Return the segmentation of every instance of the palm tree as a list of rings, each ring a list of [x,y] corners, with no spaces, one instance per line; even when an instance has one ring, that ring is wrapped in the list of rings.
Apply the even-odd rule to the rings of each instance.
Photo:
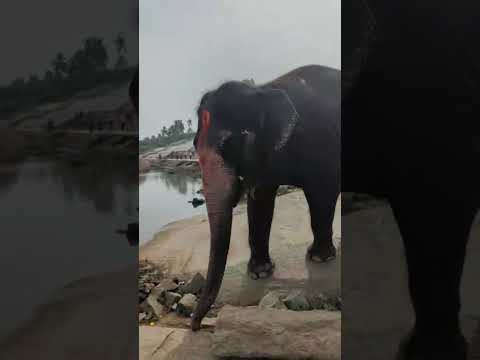
[[[108,60],[108,55],[104,44],[103,39],[95,37],[89,37],[84,40],[83,45],[83,52],[86,57],[89,61],[93,63],[93,67],[96,69],[104,69]]]
[[[62,52],[59,52],[51,63],[52,66],[56,77],[60,77],[66,74],[68,69],[67,62],[66,58]]]
[[[164,126],[163,126],[161,131],[162,137],[167,137],[168,131],[166,127]]]

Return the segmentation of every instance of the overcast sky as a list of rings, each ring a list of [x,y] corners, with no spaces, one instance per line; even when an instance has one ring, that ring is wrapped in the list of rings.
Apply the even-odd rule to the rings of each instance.
[[[162,126],[168,126],[176,119],[184,120],[191,118],[196,129],[195,109],[202,94],[228,80],[241,80],[252,77],[257,83],[266,82],[299,66],[310,64],[322,64],[340,69],[341,61],[341,0],[304,0],[300,1],[282,0],[191,0],[187,1],[169,0],[140,0],[140,137],[155,135],[161,131]]]
[[[5,5],[0,12],[0,42],[2,46],[0,76],[0,85],[6,85],[14,79],[20,77],[28,78],[29,74],[36,74],[43,77],[45,71],[50,65],[51,61],[58,52],[63,52],[68,58],[76,50],[82,46],[82,40],[88,36],[103,37],[110,54],[114,53],[113,39],[122,31],[127,41],[128,60],[133,65],[138,63],[138,34],[135,13],[138,7],[138,0],[84,0],[80,1],[64,0],[43,0],[39,1],[25,0],[14,0]]]

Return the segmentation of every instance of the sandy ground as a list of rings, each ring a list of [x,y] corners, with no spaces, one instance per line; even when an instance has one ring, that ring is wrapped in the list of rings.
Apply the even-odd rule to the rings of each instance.
[[[343,237],[344,241],[342,256],[342,294],[343,298],[342,319],[342,359],[351,360],[359,359],[380,360],[393,360],[400,340],[410,328],[413,323],[413,316],[407,287],[406,266],[401,238],[391,210],[388,205],[371,209],[361,210],[343,217]],[[471,232],[462,284],[462,308],[461,317],[464,333],[472,344],[471,360],[480,358],[480,290],[477,285],[480,274],[480,215]]]
[[[333,226],[335,243],[339,252],[337,259],[329,263],[315,264],[306,261],[305,256],[307,248],[313,239],[307,202],[302,191],[297,191],[276,198],[276,205],[270,240],[271,255],[276,264],[274,275],[270,279],[252,280],[246,275],[246,267],[250,254],[248,242],[248,224],[245,204],[239,205],[234,212],[230,249],[227,262],[227,268],[217,302],[240,306],[255,305],[270,290],[286,290],[301,289],[307,292],[317,292],[336,293],[340,292],[341,278],[341,217],[340,198],[337,204],[336,213]],[[167,225],[153,240],[139,248],[140,259],[147,259],[157,264],[162,264],[166,272],[173,274],[191,273],[199,271],[205,274],[208,265],[209,245],[209,226],[206,214]],[[210,335],[208,330],[193,334],[187,329],[178,328],[178,322],[170,327],[165,323],[161,326],[140,326],[140,360],[172,359],[212,359],[209,353]]]
[[[140,247],[139,256],[141,260],[147,259],[157,264],[167,265],[169,272],[175,274],[203,271],[207,269],[210,244],[208,217],[203,214],[192,218],[178,221],[167,225],[157,234],[153,240]],[[272,256],[275,257],[275,253],[286,251],[291,248],[300,245],[308,246],[313,239],[310,224],[310,218],[306,201],[303,192],[297,191],[276,198],[276,203],[274,217],[272,225],[270,245]],[[248,261],[250,254],[248,242],[248,223],[246,211],[246,204],[241,204],[234,209],[231,242],[226,266],[233,266]],[[337,246],[340,242],[341,232],[340,200],[338,200],[334,225],[334,236]],[[278,271],[283,266],[278,264]]]
[[[227,264],[227,268],[219,299],[234,305],[239,304],[245,305],[257,301],[264,293],[273,288],[309,288],[313,290],[340,291],[340,257],[335,261],[324,264],[313,264],[305,260],[306,251],[313,238],[310,226],[310,217],[306,200],[302,191],[297,191],[276,198],[276,204],[270,239],[271,255],[276,265],[274,276],[267,280],[255,281],[246,276],[246,265],[250,256],[248,241],[248,223],[245,204],[240,204],[234,211],[231,241]],[[140,259],[150,261],[163,267],[167,273],[174,274],[192,273],[199,271],[205,274],[208,264],[210,243],[208,218],[205,214],[167,225],[149,242],[142,246],[139,251]],[[336,214],[333,227],[335,245],[340,248],[341,227],[340,199],[337,203]]]

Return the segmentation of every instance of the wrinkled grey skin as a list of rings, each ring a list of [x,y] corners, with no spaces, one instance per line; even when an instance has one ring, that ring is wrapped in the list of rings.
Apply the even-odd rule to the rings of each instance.
[[[199,124],[194,143],[199,156],[211,234],[211,244],[206,286],[192,319],[192,330],[199,329],[201,321],[214,302],[220,288],[226,264],[231,232],[232,210],[245,189],[248,193],[249,240],[251,251],[251,256],[248,267],[249,274],[254,279],[268,277],[273,271],[274,265],[269,255],[269,237],[276,192],[279,185],[295,185],[303,188],[309,205],[314,240],[307,253],[310,261],[326,261],[335,258],[335,249],[332,243],[332,224],[336,202],[340,189],[340,138],[341,134],[340,117],[340,71],[317,65],[312,65],[299,68],[269,83],[259,86],[253,86],[240,82],[229,82],[203,96],[198,110]],[[208,121],[204,119],[206,111],[209,115]]]

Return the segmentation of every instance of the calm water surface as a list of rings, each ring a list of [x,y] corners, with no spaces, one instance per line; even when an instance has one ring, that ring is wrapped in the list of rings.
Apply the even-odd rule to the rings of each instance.
[[[39,161],[0,167],[0,209],[2,250],[0,254],[0,281],[2,285],[2,305],[0,309],[0,339],[30,317],[37,306],[48,302],[54,292],[73,281],[84,278],[122,269],[138,262],[138,248],[130,246],[124,236],[115,234],[115,230],[125,228],[127,223],[138,219],[138,175],[135,162],[129,161],[130,170],[123,164],[114,164],[111,159],[95,165],[73,167],[64,163]]]
[[[183,175],[171,174],[161,171],[147,173],[140,176],[139,193],[140,219],[140,242],[144,243],[152,239],[157,232],[165,225],[174,221],[200,214],[206,214],[206,209],[205,205],[194,208],[189,202],[195,197],[202,198],[202,196],[196,193],[201,187],[201,179]]]

